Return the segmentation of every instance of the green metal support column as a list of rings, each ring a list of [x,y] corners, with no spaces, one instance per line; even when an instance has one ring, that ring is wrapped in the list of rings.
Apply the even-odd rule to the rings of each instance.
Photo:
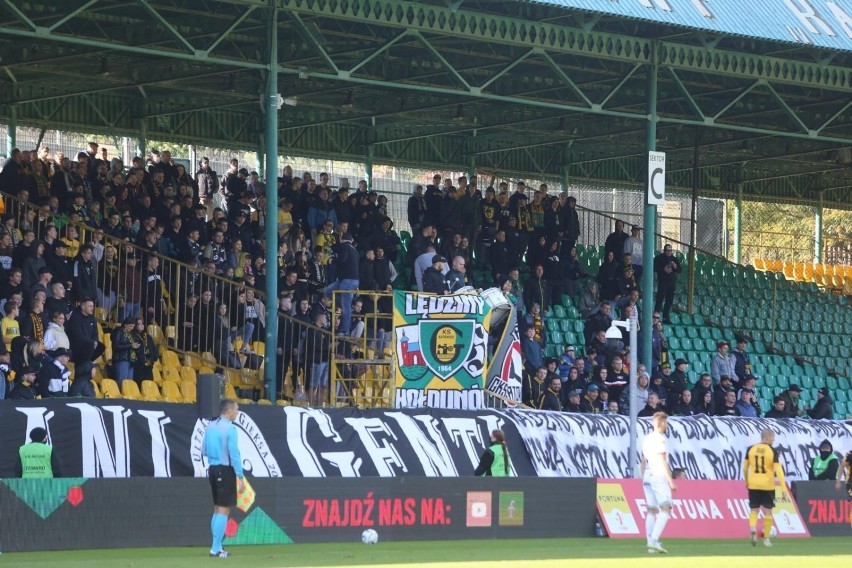
[[[733,261],[738,264],[741,263],[741,259],[742,227],[741,223],[742,205],[742,184],[738,183],[736,189],[736,196],[734,204],[733,235]]]
[[[367,152],[365,160],[365,179],[367,183],[368,192],[373,190],[373,168],[374,152],[374,148],[372,144],[367,146]]]
[[[476,156],[472,153],[469,158],[469,162],[468,181],[472,180],[475,175],[476,177]]]
[[[569,165],[563,165],[561,169],[562,187],[562,192],[568,194],[570,182],[569,171]]]
[[[642,285],[641,338],[641,359],[650,375],[652,372],[652,333],[654,302],[654,279],[653,262],[655,250],[657,205],[647,204],[647,194],[644,209],[643,244],[643,266]],[[657,125],[658,118],[657,111],[657,100],[658,70],[656,62],[648,66],[647,101],[646,151],[656,151]]]
[[[256,152],[255,161],[255,166],[254,170],[258,172],[258,176],[259,178],[263,177],[265,172],[264,163],[264,150],[262,145]]]
[[[823,259],[823,194],[820,190],[818,199],[818,203],[815,208],[815,221],[814,244],[814,263],[822,263]]]
[[[143,158],[143,162],[147,154],[147,123],[145,118],[141,118],[139,122],[136,145],[136,155]],[[128,162],[128,166],[132,160],[132,157]]]
[[[266,300],[265,369],[266,395],[270,401],[277,398],[276,384],[277,373],[276,364],[276,355],[278,344],[278,281],[276,277],[277,271],[277,215],[269,212],[277,212],[278,144],[278,111],[279,107],[278,78],[278,9],[273,8],[268,25],[269,72],[267,78],[266,101],[266,192],[267,210],[265,232],[266,247],[265,256],[268,276],[266,280]],[[293,346],[281,346],[287,350]]]
[[[17,105],[9,105],[9,113],[7,129],[7,158],[11,157],[12,150],[17,146]]]

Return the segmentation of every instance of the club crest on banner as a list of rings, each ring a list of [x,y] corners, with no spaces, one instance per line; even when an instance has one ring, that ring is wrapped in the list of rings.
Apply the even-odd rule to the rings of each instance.
[[[431,338],[428,345],[421,344],[421,353],[425,364],[437,376],[445,380],[450,378],[458,372],[468,358],[472,349],[476,322],[472,320],[457,320],[420,320],[418,324],[420,338],[426,337]]]

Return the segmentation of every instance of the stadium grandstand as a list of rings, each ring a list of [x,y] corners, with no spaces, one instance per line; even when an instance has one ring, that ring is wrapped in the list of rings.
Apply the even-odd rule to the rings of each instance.
[[[617,401],[623,383],[599,377],[602,368],[621,377],[628,360],[594,335],[610,327],[599,306],[612,304],[611,318],[640,309],[647,328],[658,310],[664,322],[636,348],[669,412],[717,356],[741,366],[732,386],[741,390],[752,377],[756,412],[768,412],[775,394],[797,384],[805,404],[817,402],[819,386],[831,389],[835,415],[847,414],[851,274],[842,241],[824,245],[818,225],[814,262],[740,261],[739,209],[744,198],[772,201],[847,209],[849,202],[848,69],[841,46],[829,64],[808,62],[806,45],[778,60],[770,46],[744,53],[744,38],[717,36],[698,46],[668,38],[664,22],[646,22],[640,38],[617,15],[589,18],[568,37],[559,2],[501,3],[501,9],[475,3],[453,8],[438,2],[419,3],[413,13],[394,12],[391,1],[367,15],[344,5],[279,2],[272,27],[262,2],[225,2],[201,24],[202,4],[128,6],[105,1],[69,9],[47,3],[30,15],[6,7],[0,32],[11,39],[3,52],[7,161],[0,175],[5,204],[3,258],[4,341],[12,360],[6,397],[85,395],[155,401],[193,402],[197,375],[219,371],[227,376],[229,396],[262,404],[393,406],[391,290],[422,290],[427,253],[444,257],[443,272],[465,265],[440,291],[499,288],[517,309],[520,330],[532,325],[545,358],[523,361],[528,382],[541,365],[568,382],[567,364],[597,348],[571,389],[596,384]],[[359,288],[352,322],[340,322],[341,293],[323,303],[322,290],[336,279],[335,247],[349,233],[360,255]],[[668,206],[649,209],[635,189],[644,171],[643,150],[668,152]],[[28,353],[68,349],[71,382],[51,392]],[[275,117],[274,146],[313,158],[318,170],[295,169],[277,152],[266,152],[253,139]],[[381,165],[440,165],[434,179],[425,168],[384,193],[373,171]],[[342,23],[380,25],[353,46],[334,45]],[[331,362],[331,388],[322,393],[310,388],[318,364]],[[96,322],[95,352],[80,346],[80,318]],[[332,179],[323,169],[329,158],[364,164]],[[722,197],[735,202],[734,239],[729,243]],[[117,31],[141,21],[159,22],[138,38]],[[657,269],[655,257],[662,259],[673,248],[674,274]],[[525,405],[540,406],[539,389],[525,388]],[[437,39],[469,29],[452,49]],[[671,297],[665,299],[655,275],[663,275]],[[98,24],[105,17],[122,23],[107,31]],[[480,46],[504,44],[490,59]],[[81,313],[83,299],[93,300],[93,314]],[[597,194],[611,194],[612,206],[602,207]],[[177,151],[155,150],[150,137]],[[592,71],[589,61],[604,62],[605,71]],[[56,130],[90,132],[76,138]],[[706,76],[721,84],[707,89]]]

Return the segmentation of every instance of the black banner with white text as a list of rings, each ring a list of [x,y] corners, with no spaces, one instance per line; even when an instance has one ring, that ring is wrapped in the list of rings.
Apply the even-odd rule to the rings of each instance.
[[[517,476],[624,478],[628,473],[628,424],[627,417],[571,414],[524,410],[492,410],[472,411],[429,409],[374,410],[244,406],[236,422],[244,468],[254,477],[393,477],[404,476],[452,477],[472,475],[493,429],[505,430],[513,472]],[[0,401],[0,478],[15,476],[18,448],[28,441],[28,432],[36,427],[46,428],[65,477],[156,477],[205,476],[207,465],[200,452],[207,421],[198,418],[194,405],[110,400],[75,399],[20,402]],[[668,451],[672,467],[683,467],[691,479],[741,479],[742,457],[749,446],[759,441],[761,429],[769,427],[777,433],[776,445],[789,480],[806,479],[808,467],[822,439],[828,439],[838,449],[852,447],[852,427],[840,421],[775,420],[700,417],[669,419]],[[640,440],[651,429],[648,419],[639,421]]]

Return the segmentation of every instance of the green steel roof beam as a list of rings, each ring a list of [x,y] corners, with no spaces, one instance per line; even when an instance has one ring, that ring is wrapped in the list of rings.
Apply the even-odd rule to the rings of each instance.
[[[606,116],[646,120],[646,116],[637,112],[615,111],[596,107],[592,109],[580,106],[511,96],[504,96],[488,93],[466,91],[437,86],[393,82],[359,77],[349,77],[324,73],[279,67],[279,73],[292,75],[301,73],[317,79],[339,80],[340,79],[354,83],[379,87],[456,95],[493,101],[546,108],[567,112],[588,112]],[[718,122],[715,117],[702,120],[684,119],[674,117],[660,116],[658,120],[665,123],[705,126],[712,126],[723,129],[760,134],[769,134],[794,138],[814,139],[848,144],[852,139],[822,136],[815,132],[805,133],[768,129]],[[745,90],[722,110],[721,115],[763,81],[758,80]]]
[[[47,28],[40,27],[35,30],[26,30],[4,26],[0,26],[0,35],[5,35],[52,41],[101,49],[148,56],[202,62],[238,68],[262,70],[267,68],[266,64],[243,60],[232,59],[221,57],[213,57],[200,52],[190,53],[172,50],[151,48],[100,40],[95,40],[48,32]]]
[[[100,0],[90,0],[77,8],[76,8],[46,28],[51,32],[84,12]]]
[[[204,52],[207,55],[213,52],[220,44],[224,40],[250,15],[254,12],[257,6],[249,6],[246,10],[235,19],[233,23],[210,44]]]
[[[196,52],[195,47],[179,32],[175,28],[172,24],[168,21],[156,10],[149,4],[148,0],[137,0],[141,5],[181,44],[187,48],[189,52],[194,53]]]
[[[303,39],[310,45],[314,47],[316,51],[322,58],[331,70],[334,72],[340,71],[338,67],[330,56],[325,48],[320,44],[315,36],[308,28],[298,13],[294,12],[287,12],[287,14],[295,24]]]
[[[17,7],[16,3],[11,0],[2,0],[3,5],[11,12],[22,22],[32,29],[32,30],[36,30],[38,26],[25,14]]]
[[[771,84],[766,84],[765,86],[776,101],[781,105],[784,110],[790,117],[795,122],[799,125],[803,132],[809,133],[812,130],[806,126],[796,112],[791,109],[790,107]]]

